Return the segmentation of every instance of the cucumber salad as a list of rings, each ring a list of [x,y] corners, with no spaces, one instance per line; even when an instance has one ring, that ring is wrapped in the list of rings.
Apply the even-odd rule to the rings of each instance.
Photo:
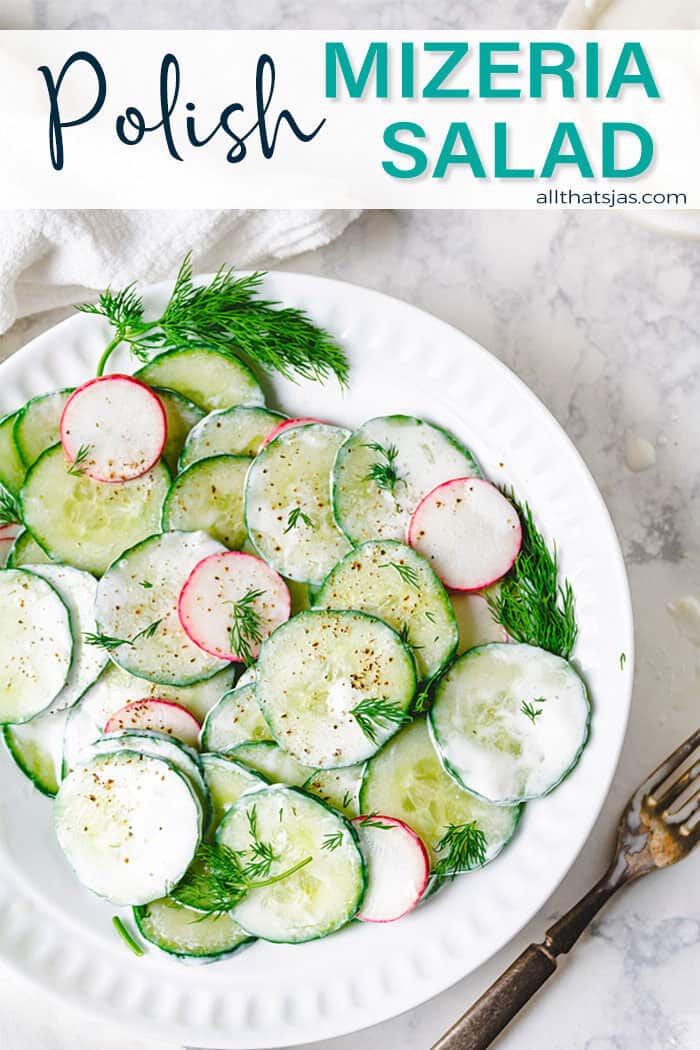
[[[117,909],[112,922],[138,956],[152,946],[179,959],[212,962],[257,940],[296,944],[330,935],[353,921],[384,923],[400,919],[449,882],[491,862],[512,839],[525,803],[550,793],[575,767],[587,739],[591,711],[585,684],[570,660],[577,633],[573,593],[526,505],[487,479],[473,453],[435,421],[392,412],[349,430],[331,419],[291,418],[265,402],[264,373],[346,384],[349,370],[342,349],[304,313],[259,298],[260,276],[221,271],[209,284],[196,284],[186,259],[161,318],[148,321],[133,285],[80,309],[107,319],[115,333],[91,375],[75,389],[45,392],[0,421],[0,722],[7,750],[22,773],[52,802],[57,841],[78,880]],[[112,352],[124,343],[135,360],[130,374],[109,371]]]

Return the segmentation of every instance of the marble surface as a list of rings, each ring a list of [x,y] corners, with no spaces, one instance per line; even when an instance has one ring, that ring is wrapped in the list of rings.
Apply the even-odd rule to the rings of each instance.
[[[598,826],[574,868],[540,915],[503,951],[469,978],[429,1003],[375,1029],[317,1045],[320,1050],[425,1050],[519,951],[580,896],[603,870],[620,809],[638,780],[699,723],[700,641],[691,622],[671,615],[669,605],[700,592],[700,427],[700,244],[665,238],[610,213],[379,213],[365,214],[337,241],[322,250],[288,261],[287,269],[336,277],[373,287],[417,304],[472,335],[516,371],[540,396],[574,440],[594,474],[612,513],[627,561],[635,608],[638,659],[631,723],[614,785]],[[505,1050],[696,1050],[700,1043],[700,1009],[695,992],[700,960],[700,854],[623,892],[560,967],[560,971],[500,1042]],[[20,322],[0,340],[0,357],[22,344],[62,313]]]
[[[631,722],[615,783],[598,825],[572,871],[539,916],[511,944],[477,972],[429,1003],[375,1029],[314,1045],[321,1050],[425,1050],[512,959],[590,886],[604,866],[619,811],[638,780],[699,723],[700,701],[700,631],[696,623],[671,614],[670,606],[687,596],[700,597],[700,244],[661,236],[610,213],[541,211],[514,213],[373,213],[364,215],[336,242],[321,251],[289,261],[287,269],[336,277],[376,288],[422,306],[476,338],[518,373],[546,403],[580,449],[604,494],[621,538],[633,591],[638,657]],[[625,890],[601,916],[549,984],[498,1043],[506,1050],[697,1050],[700,1040],[697,976],[700,966],[700,854]],[[7,25],[48,28],[197,27],[364,27],[551,26],[564,6],[557,0],[471,0],[425,4],[368,0],[340,5],[313,0],[210,1],[205,16],[192,0],[144,5],[128,0],[7,0],[0,18]],[[63,314],[21,322],[0,340],[1,358]],[[81,1045],[94,1050],[88,1035]]]

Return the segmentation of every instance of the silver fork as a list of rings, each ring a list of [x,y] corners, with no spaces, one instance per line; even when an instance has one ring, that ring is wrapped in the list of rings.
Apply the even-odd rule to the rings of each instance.
[[[604,876],[580,901],[548,930],[542,943],[530,945],[434,1046],[431,1050],[486,1050],[520,1010],[556,970],[558,956],[568,952],[598,912],[618,889],[649,872],[672,865],[690,853],[700,838],[700,732],[699,728],[654,771],[634,793],[620,819],[614,857]],[[687,769],[678,772],[688,762]]]

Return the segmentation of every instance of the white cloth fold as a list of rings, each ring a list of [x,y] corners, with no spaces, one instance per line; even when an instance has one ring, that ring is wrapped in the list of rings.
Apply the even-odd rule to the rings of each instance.
[[[0,333],[8,329],[16,319],[87,298],[109,285],[118,288],[131,282],[148,283],[171,277],[188,251],[192,250],[194,272],[216,269],[223,264],[243,268],[278,261],[325,244],[337,237],[360,212],[324,210],[294,211],[218,211],[20,210],[0,212]]]

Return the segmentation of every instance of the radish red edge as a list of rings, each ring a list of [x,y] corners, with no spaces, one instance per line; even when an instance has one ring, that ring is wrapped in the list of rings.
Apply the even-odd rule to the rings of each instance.
[[[190,613],[187,606],[197,583],[197,579],[203,568],[218,559],[239,559],[241,563],[246,562],[255,566],[256,571],[262,569],[274,587],[277,593],[277,599],[282,604],[282,615],[275,619],[273,629],[263,636],[263,642],[275,628],[290,618],[292,601],[289,589],[283,578],[262,559],[242,551],[224,551],[210,555],[200,561],[191,571],[180,593],[178,600],[178,619],[185,633],[191,642],[209,655],[233,663],[246,663],[242,656],[207,643],[203,638],[199,637],[191,622]]]
[[[199,721],[185,708],[176,702],[155,697],[131,701],[113,713],[108,720],[103,731],[105,734],[125,732],[134,729],[150,729],[175,738],[193,746],[197,745],[201,728]],[[131,718],[139,710],[156,716],[153,720],[154,724],[148,725],[146,718],[143,723],[131,722]]]
[[[261,446],[261,450],[267,446],[272,441],[281,433],[289,429],[312,424],[321,424],[323,421],[310,417],[300,417],[284,420],[275,426],[264,439]]]
[[[91,379],[74,390],[64,405],[60,420],[59,430],[61,443],[65,454],[71,464],[74,462],[79,449],[72,448],[66,434],[66,421],[67,415],[75,400],[82,393],[96,385],[101,383],[118,381],[127,383],[136,387],[147,394],[151,402],[156,406],[162,422],[162,432],[157,453],[150,462],[136,473],[114,478],[105,478],[87,469],[82,472],[96,482],[107,484],[117,484],[136,479],[144,475],[154,467],[161,457],[167,441],[167,418],[164,405],[152,389],[132,376],[119,373],[115,373],[106,376],[102,376]]]
[[[373,832],[387,834],[391,831],[398,831],[411,843],[416,869],[420,874],[417,880],[417,887],[411,887],[410,901],[399,913],[388,916],[381,916],[365,914],[361,907],[356,916],[359,921],[381,924],[396,921],[411,912],[420,902],[428,885],[430,874],[430,859],[424,843],[412,828],[399,819],[377,814],[356,817],[351,821],[359,830],[360,838]],[[395,884],[399,874],[394,865],[378,873],[376,866],[373,873],[371,852],[367,845],[367,858],[369,874],[368,894],[372,885],[372,879],[383,878]],[[372,823],[391,826],[389,828],[372,827]]]
[[[512,567],[520,552],[522,544],[522,526],[516,509],[492,482],[485,479],[466,476],[459,478],[453,478],[441,483],[425,495],[419,502],[410,519],[407,536],[407,544],[426,558],[426,555],[417,542],[416,534],[418,527],[417,520],[421,512],[434,498],[439,491],[453,486],[458,483],[471,482],[475,484],[488,486],[496,491],[512,509],[517,521],[516,537],[513,550],[509,556],[509,560],[505,568],[492,577],[472,583],[467,587],[445,578],[438,573],[445,587],[457,594],[479,592],[496,583],[506,575]]]

